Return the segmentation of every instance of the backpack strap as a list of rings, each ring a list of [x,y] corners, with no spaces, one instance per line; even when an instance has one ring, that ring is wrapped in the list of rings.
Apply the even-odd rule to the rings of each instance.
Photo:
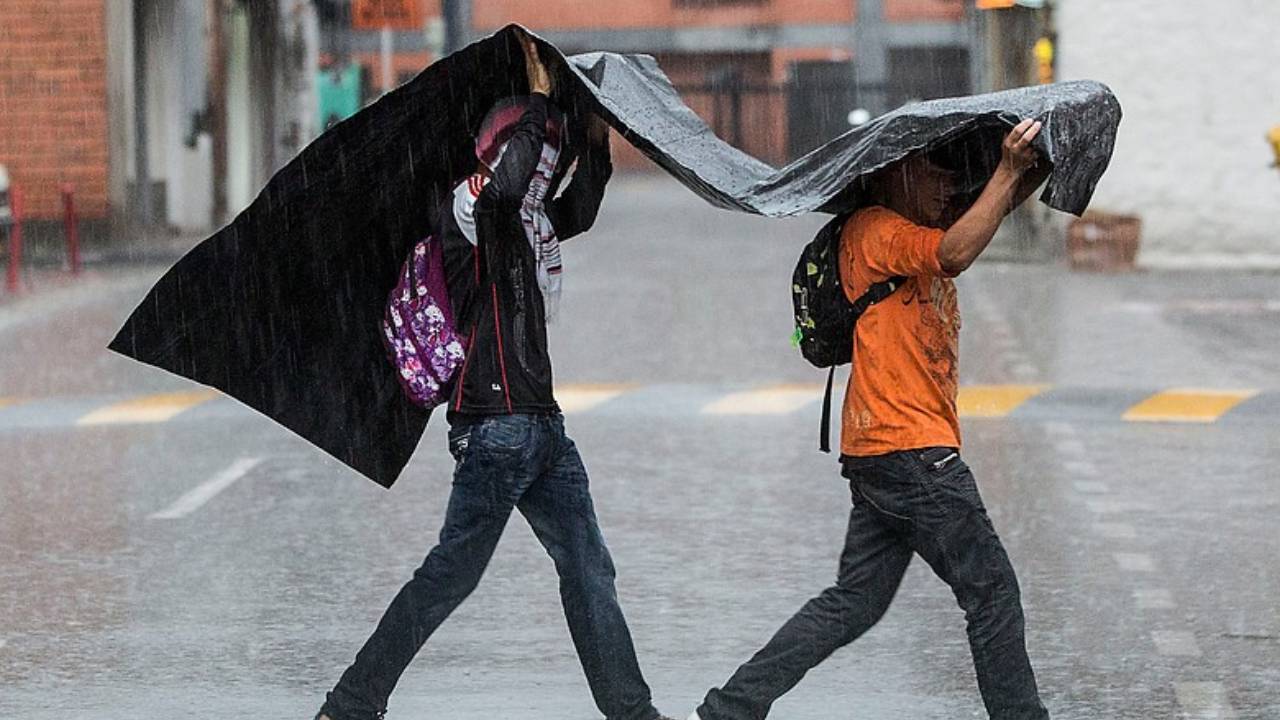
[[[909,278],[905,276],[895,276],[885,280],[871,285],[857,300],[852,303],[852,312],[855,318],[860,317],[871,306],[887,298]]]
[[[832,395],[835,366],[830,366],[825,392],[821,417],[819,442],[821,451],[825,453],[830,453],[830,435],[831,413]]]
[[[855,319],[861,316],[869,307],[880,302],[888,297],[909,278],[905,276],[895,276],[872,285],[852,304],[852,313]],[[829,371],[825,392],[820,427],[819,448],[824,453],[830,453],[831,408],[835,366],[833,365]]]

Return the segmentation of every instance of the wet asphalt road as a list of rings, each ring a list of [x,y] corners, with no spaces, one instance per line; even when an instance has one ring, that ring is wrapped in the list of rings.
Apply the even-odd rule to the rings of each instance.
[[[310,717],[389,601],[429,548],[441,521],[451,470],[440,421],[432,424],[407,472],[392,491],[382,491],[270,422],[226,400],[211,401],[166,421],[77,424],[87,409],[119,398],[193,388],[181,380],[110,355],[100,348],[161,268],[96,269],[85,281],[0,304],[0,492],[0,718]],[[1280,403],[1264,399],[1280,387],[1280,276],[1236,273],[1073,275],[1056,266],[980,265],[960,280],[963,383],[1047,387],[1036,410],[964,421],[965,453],[1021,578],[1030,652],[1054,718],[1280,718],[1280,486]],[[564,322],[552,334],[560,384],[611,388],[567,417],[592,476],[597,507],[620,573],[619,592],[658,706],[683,719],[710,685],[720,683],[808,598],[833,580],[849,498],[831,457],[816,452],[817,403],[706,407],[744,389],[822,381],[789,346],[789,275],[796,252],[821,219],[769,221],[714,211],[665,181],[633,177],[613,184],[596,231],[566,245]],[[391,718],[597,718],[562,621],[552,565],[521,518],[515,516],[479,589],[429,642],[391,700]],[[770,716],[798,720],[982,717],[960,613],[945,586],[917,559],[882,624],[811,673]],[[1263,392],[1212,422],[1129,422],[1125,410],[1155,390],[1186,387]]]

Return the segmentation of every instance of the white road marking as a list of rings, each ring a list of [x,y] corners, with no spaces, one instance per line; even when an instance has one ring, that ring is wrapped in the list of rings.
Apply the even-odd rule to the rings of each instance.
[[[1099,514],[1107,514],[1141,512],[1150,510],[1151,506],[1148,503],[1108,498],[1098,498],[1085,501],[1089,511]]]
[[[1186,720],[1234,720],[1237,716],[1235,711],[1228,701],[1226,688],[1219,682],[1174,682],[1175,695]]]
[[[1143,553],[1114,553],[1113,556],[1120,568],[1127,572],[1142,572],[1146,573],[1156,571],[1155,562],[1151,556]]]
[[[1038,369],[1030,363],[1024,362],[1015,364],[1012,369],[1013,373],[1017,379],[1025,381],[1035,378],[1039,373]]]
[[[1105,482],[1099,481],[1085,481],[1081,480],[1073,483],[1074,488],[1080,493],[1103,494],[1109,492],[1109,487]]]
[[[241,458],[226,469],[189,491],[164,510],[151,514],[148,518],[162,520],[179,519],[194,512],[218,494],[233,484],[262,462],[262,458]]]
[[[1069,422],[1059,421],[1050,421],[1044,423],[1043,427],[1047,434],[1063,437],[1067,437],[1074,436],[1077,432],[1075,426]]]
[[[1092,526],[1095,532],[1105,537],[1115,539],[1132,539],[1137,537],[1136,530],[1132,525],[1124,523],[1104,522],[1097,522]]]
[[[1151,636],[1159,654],[1167,656],[1198,657],[1202,654],[1193,634],[1186,631],[1153,631]]]
[[[1068,460],[1063,463],[1064,469],[1072,475],[1087,477],[1096,477],[1099,473],[1098,469],[1095,464],[1087,460]]]
[[[1138,608],[1145,609],[1173,609],[1176,605],[1169,590],[1162,588],[1139,588],[1133,590],[1133,597]]]
[[[1084,444],[1079,439],[1062,439],[1055,442],[1055,447],[1060,454],[1067,455],[1083,455],[1086,451]]]

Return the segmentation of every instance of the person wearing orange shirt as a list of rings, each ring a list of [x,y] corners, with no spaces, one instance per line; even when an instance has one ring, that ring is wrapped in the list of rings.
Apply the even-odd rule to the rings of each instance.
[[[855,324],[851,374],[842,415],[842,475],[849,480],[853,504],[836,583],[811,600],[720,688],[712,689],[690,720],[759,720],[766,717],[773,702],[799,682],[806,672],[871,628],[886,611],[914,554],[919,554],[951,588],[964,612],[979,688],[992,720],[1041,720],[1048,719],[1025,648],[1023,613],[1016,574],[989,518],[971,472],[959,455],[961,441],[956,409],[960,315],[953,278],[968,268],[987,246],[1005,216],[1043,182],[1047,168],[1031,145],[1042,124],[1025,119],[1004,137],[999,165],[972,205],[957,210],[955,174],[936,163],[938,155],[916,154],[878,174],[869,184],[869,202],[848,219],[841,234],[841,276],[850,303],[874,284],[898,276],[909,278],[893,294],[868,309]]]

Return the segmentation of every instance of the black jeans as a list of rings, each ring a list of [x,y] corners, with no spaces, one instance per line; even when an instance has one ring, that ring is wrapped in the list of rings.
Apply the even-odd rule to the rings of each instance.
[[[989,716],[995,720],[1042,720],[1049,717],[1039,698],[1033,671],[1025,651],[1024,622],[1017,580],[1006,553],[988,517],[971,472],[952,448],[930,448],[862,458],[845,458],[843,473],[849,480],[854,502],[836,584],[811,600],[776,633],[768,644],[738,669],[722,689],[710,690],[698,712],[702,720],[759,720],[765,718],[773,702],[797,684],[807,671],[872,627],[885,614],[914,552],[919,554],[952,589],[965,617],[979,687]]]
[[[658,715],[636,659],[632,640],[615,593],[615,569],[596,520],[586,472],[574,443],[564,433],[562,415],[494,415],[454,424],[449,433],[450,450],[456,461],[452,489],[439,542],[390,604],[377,627],[328,697],[322,711],[335,720],[360,720],[381,717],[394,686],[423,643],[478,584],[514,507],[520,510],[552,558],[560,579],[560,593],[570,632],[596,704],[609,720],[651,720]],[[513,641],[518,642],[518,629],[513,629]]]

